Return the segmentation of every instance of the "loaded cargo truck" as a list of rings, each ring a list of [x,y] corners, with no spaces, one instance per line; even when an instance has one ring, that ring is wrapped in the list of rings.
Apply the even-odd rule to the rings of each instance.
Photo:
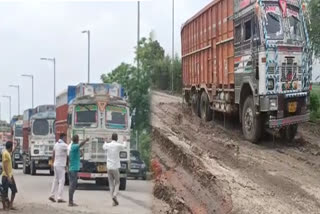
[[[244,136],[249,141],[258,142],[264,129],[268,128],[279,131],[282,136],[289,140],[293,139],[297,131],[298,124],[309,120],[310,88],[312,61],[307,29],[299,0],[215,0],[198,13],[184,24],[181,31],[182,49],[183,93],[185,101],[191,105],[194,112],[204,120],[209,121],[218,112],[228,115],[234,115],[239,116]]]
[[[50,174],[53,175],[53,171],[51,167],[52,163],[52,159],[53,149],[55,142],[55,126],[56,114],[54,105],[42,105],[33,109],[29,109],[24,112],[23,131],[23,173],[28,174],[35,175],[37,169],[44,170],[49,170]]]
[[[22,164],[23,162],[22,148],[23,136],[23,117],[21,116],[14,116],[11,121],[11,132],[14,144],[15,144],[16,148],[13,154],[12,155],[12,160],[13,168],[16,169],[18,168],[18,164]]]
[[[80,141],[90,138],[90,141],[81,150],[81,163],[78,177],[83,180],[95,180],[97,185],[108,185],[108,177],[106,161],[107,159],[103,146],[105,139],[111,139],[112,132],[118,133],[119,142],[123,142],[126,137],[130,143],[131,121],[129,111],[129,106],[124,96],[124,90],[119,84],[80,84],[76,86],[69,86],[67,90],[58,95],[56,101],[57,105],[56,112],[57,117],[56,126],[56,140],[61,133],[67,133],[67,142],[70,143],[73,135],[79,135]],[[120,152],[121,167],[120,172],[120,190],[126,190],[127,173],[129,169],[130,151],[130,144],[127,149]],[[68,183],[68,177],[66,174],[66,183]]]

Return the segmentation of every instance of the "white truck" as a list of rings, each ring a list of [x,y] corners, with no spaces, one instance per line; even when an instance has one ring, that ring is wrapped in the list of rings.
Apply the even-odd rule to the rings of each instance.
[[[127,174],[130,166],[129,162],[130,158],[130,146],[131,120],[129,112],[129,105],[124,96],[124,90],[119,84],[80,84],[76,86],[69,86],[67,90],[57,96],[57,106],[56,111],[57,115],[56,130],[56,137],[63,133],[67,133],[69,143],[73,135],[79,135],[80,141],[89,137],[91,140],[81,149],[81,162],[80,171],[78,175],[80,179],[87,180],[95,180],[97,185],[108,185],[108,178],[106,160],[106,154],[102,147],[106,138],[111,140],[112,133],[117,133],[120,143],[126,137],[128,142],[128,146],[126,150],[120,152],[121,165],[120,174],[120,190],[126,190]]]
[[[24,145],[24,148],[27,148],[27,150],[24,154],[24,159],[23,163],[24,165],[23,169],[24,173],[28,174],[35,175],[37,169],[44,170],[49,170],[50,174],[53,175],[53,171],[51,168],[51,161],[53,152],[53,148],[55,143],[55,121],[56,117],[55,106],[51,105],[44,105],[36,107],[34,114],[30,118],[30,127],[27,134],[28,140],[28,145]]]

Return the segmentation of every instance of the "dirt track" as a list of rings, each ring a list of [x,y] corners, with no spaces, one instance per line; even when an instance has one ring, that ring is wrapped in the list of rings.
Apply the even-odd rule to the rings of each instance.
[[[205,123],[191,113],[190,108],[183,106],[181,98],[172,96],[157,92],[153,92],[152,102],[153,158],[160,163],[162,171],[161,176],[156,180],[154,195],[169,206],[161,210],[154,208],[154,213],[239,213],[320,213],[320,144],[319,140],[320,134],[318,126],[309,123],[300,127],[299,133],[293,145],[287,145],[267,135],[260,145],[256,145],[244,140],[236,121],[226,123],[227,129],[223,127],[221,121]]]

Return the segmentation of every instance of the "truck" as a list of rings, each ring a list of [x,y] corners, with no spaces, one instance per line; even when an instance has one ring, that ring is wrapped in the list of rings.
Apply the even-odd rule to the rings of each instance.
[[[298,124],[308,121],[310,116],[309,112],[312,65],[312,53],[300,0],[214,0],[208,5],[184,24],[181,30],[182,58],[183,93],[184,100],[190,105],[193,112],[204,120],[208,121],[215,118],[216,112],[227,118],[239,117],[244,137],[251,142],[258,142],[265,130],[275,131],[286,140],[291,141],[297,133]]]
[[[55,142],[55,127],[56,113],[54,105],[42,105],[33,109],[29,109],[24,112],[23,131],[23,173],[28,174],[35,175],[37,169],[44,170],[49,170],[51,176],[54,173],[51,166],[52,164],[52,159],[53,149]]]
[[[11,131],[14,144],[15,144],[16,148],[13,154],[12,155],[12,161],[13,167],[14,169],[18,169],[18,164],[23,164],[22,146],[23,138],[23,119],[21,115],[14,117],[13,118],[11,121]]]
[[[107,159],[103,146],[105,139],[111,140],[111,135],[117,132],[119,142],[123,142],[125,138],[130,142],[131,124],[129,105],[124,95],[124,90],[119,84],[89,84],[81,83],[76,86],[68,86],[67,90],[58,95],[56,99],[56,113],[57,117],[56,126],[56,140],[61,133],[67,133],[67,142],[70,143],[73,136],[78,134],[80,141],[90,137],[90,141],[81,150],[81,163],[78,177],[83,180],[94,180],[97,185],[108,185],[108,177],[106,161]],[[127,174],[130,167],[129,161],[130,159],[130,144],[127,149],[120,152],[121,167],[120,172],[120,190],[126,190]],[[68,176],[66,176],[66,183],[68,183]]]

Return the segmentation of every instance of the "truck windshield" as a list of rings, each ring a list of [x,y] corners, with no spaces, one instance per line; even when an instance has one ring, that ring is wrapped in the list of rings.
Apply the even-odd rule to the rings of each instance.
[[[16,137],[22,137],[23,135],[22,130],[22,126],[16,126],[14,132],[14,133]]]
[[[279,39],[283,38],[282,20],[282,16],[280,10],[278,6],[266,6],[266,25],[267,35],[268,39]]]
[[[301,29],[302,27],[301,22],[299,18],[299,15],[298,10],[288,9],[288,13],[290,28],[290,34],[292,38],[292,39],[297,40],[301,40],[302,38],[301,33]]]
[[[126,107],[116,106],[107,106],[106,109],[106,126],[107,128],[116,129],[126,129],[127,127],[127,109]]]
[[[36,119],[33,123],[33,134],[36,135],[40,135],[45,136],[43,135],[48,135],[49,131],[49,124],[47,120],[45,119]]]
[[[97,127],[97,105],[78,105],[75,110],[75,126],[78,127]]]

